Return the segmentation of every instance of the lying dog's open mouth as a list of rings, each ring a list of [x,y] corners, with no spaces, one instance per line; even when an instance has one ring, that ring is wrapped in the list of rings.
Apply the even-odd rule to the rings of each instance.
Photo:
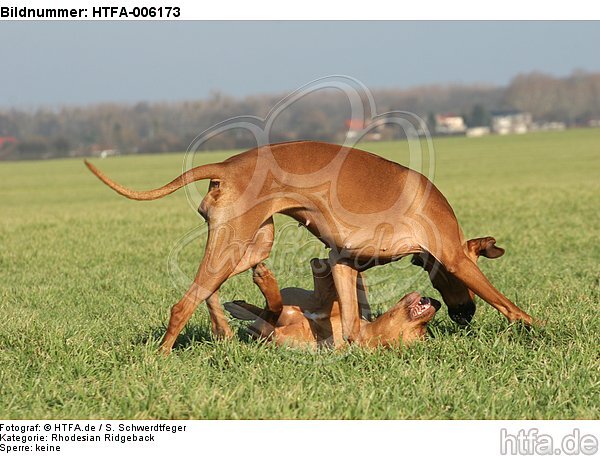
[[[415,295],[408,306],[409,313],[411,320],[420,319],[426,316],[433,316],[437,310],[439,310],[441,306],[440,302],[432,298],[426,297],[422,297],[416,292]]]

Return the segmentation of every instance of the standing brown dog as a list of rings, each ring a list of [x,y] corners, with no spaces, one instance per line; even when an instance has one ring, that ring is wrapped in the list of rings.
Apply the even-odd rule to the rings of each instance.
[[[501,312],[507,319],[532,324],[532,318],[495,289],[468,255],[467,244],[449,203],[431,182],[419,173],[370,153],[347,147],[317,142],[301,141],[259,147],[232,157],[221,163],[199,166],[184,173],[163,187],[148,191],[134,191],[115,183],[86,161],[91,171],[115,191],[131,199],[151,200],[163,197],[192,182],[203,179],[211,179],[208,193],[198,208],[209,224],[208,239],[204,257],[193,283],[182,299],[172,308],[170,322],[161,347],[167,354],[200,301],[207,300],[214,331],[225,336],[231,335],[216,293],[225,280],[258,264],[269,256],[274,236],[272,214],[281,213],[296,219],[331,249],[330,259],[334,281],[339,295],[343,336],[347,341],[360,341],[361,335],[356,293],[357,273],[374,265],[391,262],[410,254],[424,255],[456,279],[452,285],[458,290],[450,295],[465,298],[463,302],[445,301],[454,320],[469,321],[474,311],[473,301],[467,298],[471,290]],[[281,312],[281,303],[273,303],[273,312]]]

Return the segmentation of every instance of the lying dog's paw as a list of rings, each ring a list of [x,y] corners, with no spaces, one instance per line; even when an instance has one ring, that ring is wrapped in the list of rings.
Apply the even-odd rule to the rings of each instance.
[[[259,284],[268,284],[275,280],[272,272],[262,263],[258,264],[253,270],[253,279],[254,283]]]
[[[264,263],[260,263],[254,267],[253,270],[253,276],[254,278],[259,277],[264,277],[270,275],[271,273]]]

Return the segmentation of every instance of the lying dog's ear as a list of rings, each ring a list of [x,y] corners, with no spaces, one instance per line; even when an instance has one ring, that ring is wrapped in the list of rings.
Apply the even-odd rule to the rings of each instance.
[[[247,303],[245,301],[237,300],[238,301],[228,302],[223,305],[228,312],[235,318],[245,321],[253,321],[259,316],[262,311],[262,309]]]
[[[310,260],[310,264],[313,274],[313,276],[322,278],[331,275],[331,267],[329,262],[327,259],[313,258]]]
[[[420,255],[416,254],[412,256],[411,262],[412,264],[417,266],[424,267],[425,264],[423,259]]]
[[[471,239],[467,243],[467,247],[470,254],[476,258],[483,256],[490,259],[497,258],[501,257],[505,252],[505,250],[495,245],[496,241],[494,237],[486,237],[482,238]]]

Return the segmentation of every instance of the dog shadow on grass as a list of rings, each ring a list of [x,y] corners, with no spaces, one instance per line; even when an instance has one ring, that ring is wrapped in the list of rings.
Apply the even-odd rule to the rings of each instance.
[[[544,338],[545,330],[538,328],[533,330],[522,327],[517,324],[509,324],[504,322],[496,328],[482,327],[476,324],[472,324],[465,326],[460,326],[450,320],[441,320],[430,323],[427,327],[427,334],[426,339],[451,339],[455,337],[470,339],[487,339],[492,333],[497,337],[507,336],[516,343],[533,344],[540,343],[540,338]],[[173,351],[182,351],[198,345],[212,344],[219,340],[212,333],[210,325],[202,324],[188,324],[178,337],[173,347]],[[166,326],[158,326],[153,328],[146,334],[133,341],[134,345],[152,345],[158,347],[166,331]],[[231,325],[237,341],[248,344],[256,344],[257,340],[252,336],[244,324]],[[374,317],[379,316],[375,313]]]
[[[198,345],[211,344],[219,340],[213,335],[209,325],[197,324],[186,325],[186,327],[178,337],[173,347],[173,351],[182,351]],[[448,337],[455,335],[460,335],[466,337],[477,337],[477,331],[474,331],[467,327],[460,327],[454,324],[445,324],[441,324],[428,327],[427,334],[428,339]],[[150,332],[140,337],[133,341],[134,345],[152,345],[158,347],[166,331],[165,326],[151,328]],[[250,333],[244,325],[241,324],[236,327],[232,327],[237,341],[249,344],[256,344],[257,340],[252,337]]]
[[[188,324],[177,338],[173,347],[173,351],[185,350],[193,346],[213,343],[219,340],[212,333],[210,326],[201,324]],[[134,345],[154,345],[158,348],[166,332],[165,326],[151,328],[150,332],[140,337],[133,341]],[[257,343],[252,338],[245,327],[240,325],[239,327],[231,327],[235,334],[236,339],[244,343]]]

